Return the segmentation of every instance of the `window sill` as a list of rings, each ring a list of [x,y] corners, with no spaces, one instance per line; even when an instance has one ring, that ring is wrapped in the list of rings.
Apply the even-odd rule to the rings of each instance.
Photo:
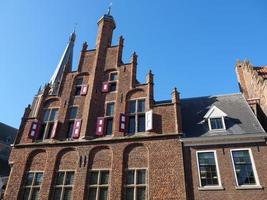
[[[260,185],[245,185],[243,186],[236,186],[235,189],[238,190],[259,190],[264,188]]]
[[[201,191],[211,191],[222,190],[226,189],[222,186],[208,186],[204,187],[198,187],[198,190]]]

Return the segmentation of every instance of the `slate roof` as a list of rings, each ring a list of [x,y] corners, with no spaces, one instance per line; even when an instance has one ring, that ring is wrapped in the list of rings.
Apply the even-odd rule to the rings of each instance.
[[[181,101],[182,125],[183,132],[186,137],[196,137],[215,136],[222,135],[245,134],[249,134],[264,133],[264,131],[257,119],[251,110],[242,94],[228,94],[230,95],[214,96],[209,96],[193,98],[183,99]],[[212,105],[214,105],[228,115],[225,119],[226,130],[216,130],[209,131],[208,123],[204,120],[204,116],[208,111]]]
[[[17,133],[17,129],[0,122],[0,142],[3,143],[8,144],[12,144],[14,141]]]

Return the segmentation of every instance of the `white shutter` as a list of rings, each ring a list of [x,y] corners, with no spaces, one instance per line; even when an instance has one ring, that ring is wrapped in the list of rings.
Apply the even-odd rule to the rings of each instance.
[[[148,111],[147,111],[145,116],[146,120],[146,127],[145,127],[147,132],[148,131],[149,131],[153,129],[153,114],[152,110]]]

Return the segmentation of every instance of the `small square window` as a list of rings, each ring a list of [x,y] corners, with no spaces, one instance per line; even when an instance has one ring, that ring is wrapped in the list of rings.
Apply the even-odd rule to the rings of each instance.
[[[223,120],[222,118],[212,118],[208,119],[210,120],[210,126],[212,130],[217,129],[224,129],[223,123],[222,119]]]
[[[115,73],[111,73],[110,76],[110,81],[116,81],[118,77],[118,75],[116,71]]]
[[[70,110],[70,115],[69,119],[75,119],[77,115],[77,113],[78,107],[71,107]]]

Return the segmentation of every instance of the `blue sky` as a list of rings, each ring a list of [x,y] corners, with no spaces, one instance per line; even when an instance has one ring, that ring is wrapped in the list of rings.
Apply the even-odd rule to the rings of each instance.
[[[172,0],[165,1],[159,0],[148,1],[139,0],[113,0],[112,13],[117,25],[114,35],[113,44],[116,44],[120,35],[125,38],[124,49],[124,61],[128,62],[132,52],[136,51],[138,55],[138,79],[143,82],[146,74],[151,68],[155,76],[155,94],[156,100],[170,99],[171,90],[176,86],[181,93],[182,98],[239,92],[234,67],[235,63],[238,58],[242,60],[247,58],[255,65],[267,65],[266,49],[267,43],[267,2],[263,0]],[[48,82],[62,54],[75,23],[79,23],[76,30],[77,38],[75,46],[74,68],[76,68],[82,44],[86,40],[90,48],[94,48],[97,28],[97,21],[106,11],[111,1],[104,0],[0,0],[0,92],[0,121],[18,128],[25,108],[30,103],[39,86]]]

